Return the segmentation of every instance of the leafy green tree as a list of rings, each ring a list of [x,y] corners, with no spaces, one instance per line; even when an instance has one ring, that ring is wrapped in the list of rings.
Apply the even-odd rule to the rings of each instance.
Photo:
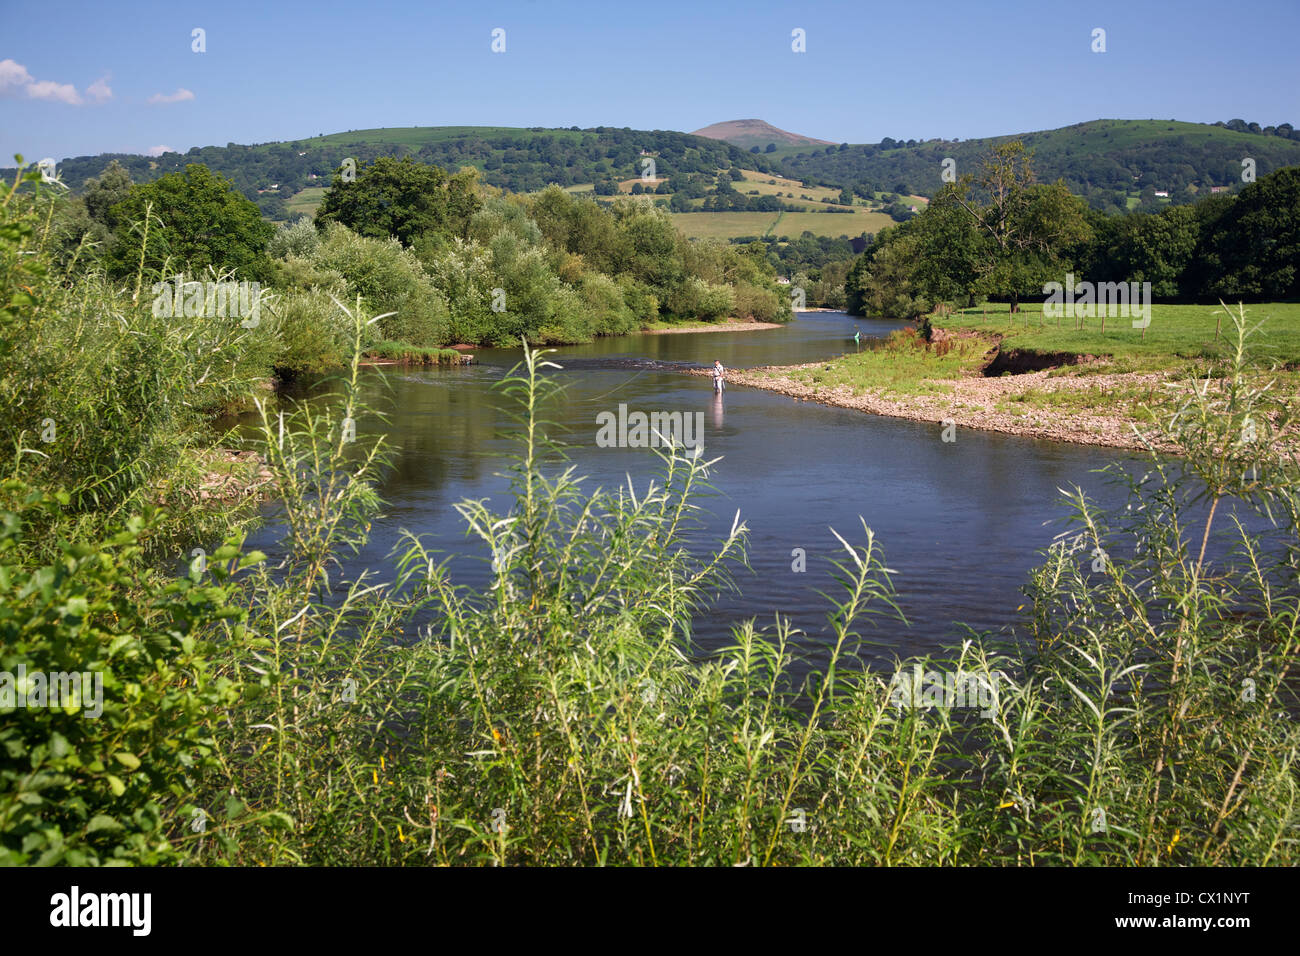
[[[920,243],[914,225],[910,224],[882,229],[875,241],[849,272],[845,282],[846,302],[849,311],[855,314],[883,316],[910,319],[926,314],[933,304],[921,294],[921,280],[918,274],[919,250]]]
[[[1198,258],[1197,290],[1205,297],[1227,297],[1272,300],[1300,297],[1300,166],[1281,169],[1246,186],[1236,198],[1215,209],[1209,210]]]
[[[968,173],[960,179],[954,199],[969,215],[984,239],[980,268],[983,291],[1008,297],[1012,313],[1018,310],[1018,297],[1040,291],[1042,284],[1064,271],[1067,265],[1062,255],[1065,248],[1087,238],[1089,230],[1082,201],[1071,195],[1062,179],[1049,186],[1035,184],[1030,155],[1018,139],[996,147],[980,166],[978,177]],[[972,196],[973,185],[987,201],[981,202]]]
[[[1112,281],[1151,282],[1153,295],[1160,298],[1178,298],[1183,292],[1181,277],[1192,261],[1199,239],[1199,228],[1194,208],[1188,206],[1170,207],[1157,215],[1131,214],[1119,220],[1114,243],[1114,258]]]
[[[919,257],[915,277],[919,287],[929,298],[973,306],[976,294],[980,291],[980,270],[985,248],[985,241],[974,222],[958,202],[960,193],[956,184],[947,184],[921,214],[912,221],[912,230],[917,237]]]
[[[108,214],[120,224],[105,260],[110,273],[120,278],[134,274],[143,262],[144,270],[155,272],[182,268],[194,275],[211,267],[219,271],[233,270],[240,279],[263,279],[270,274],[270,262],[264,250],[275,228],[263,220],[256,205],[241,196],[228,180],[200,164],[189,164],[183,173],[168,174],[151,183],[132,185],[126,199],[109,208]]]
[[[440,167],[416,162],[409,157],[399,160],[380,156],[371,164],[358,167],[351,182],[346,180],[342,171],[336,173],[317,213],[316,224],[322,229],[332,222],[339,222],[363,237],[383,239],[395,238],[409,248],[418,237],[433,234],[464,237],[469,220],[480,205],[476,195],[474,174],[466,173],[451,177]]]
[[[112,208],[127,199],[133,184],[129,171],[115,159],[98,177],[86,180],[83,198],[87,212],[92,220],[101,224],[111,233],[116,231],[118,224],[117,218],[112,212]]]

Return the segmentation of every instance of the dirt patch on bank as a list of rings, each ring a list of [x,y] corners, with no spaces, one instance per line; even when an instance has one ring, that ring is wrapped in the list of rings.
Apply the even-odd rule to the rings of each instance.
[[[796,399],[940,425],[950,421],[960,429],[969,428],[1072,443],[1134,449],[1145,447],[1133,430],[1128,400],[1119,400],[1120,393],[1130,396],[1137,390],[1150,394],[1159,392],[1167,377],[1156,373],[1102,373],[1076,377],[1050,374],[1049,369],[1001,377],[975,376],[934,382],[952,391],[941,394],[896,396],[871,388],[856,389],[846,385],[809,384],[796,377],[797,373],[825,368],[826,362],[792,366],[773,366],[727,372],[728,382],[777,392]],[[1049,392],[1090,390],[1117,395],[1116,401],[1103,412],[1086,408],[1068,410],[1014,401],[1034,390]],[[709,375],[709,369],[690,369],[687,374]],[[1155,447],[1169,452],[1170,447],[1157,443]]]
[[[676,334],[722,332],[741,332],[768,329],[775,329],[785,327],[780,323],[775,323],[753,321],[749,322],[726,322],[673,327],[658,329],[646,330],[646,334]]]

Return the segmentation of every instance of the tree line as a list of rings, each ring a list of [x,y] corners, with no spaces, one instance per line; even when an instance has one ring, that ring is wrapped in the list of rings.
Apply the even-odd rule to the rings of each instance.
[[[290,219],[285,200],[305,187],[327,185],[336,169],[347,159],[366,164],[382,157],[405,157],[454,171],[475,166],[483,183],[513,192],[536,192],[553,183],[563,186],[629,179],[643,174],[643,160],[653,160],[658,175],[679,178],[693,172],[715,176],[719,170],[744,167],[770,172],[775,168],[769,159],[755,157],[725,142],[669,131],[647,131],[601,127],[579,131],[576,127],[568,130],[469,130],[455,137],[431,127],[428,142],[410,144],[339,135],[280,143],[194,147],[184,154],[168,153],[155,157],[109,154],[71,158],[59,165],[64,182],[75,185],[100,176],[113,162],[127,170],[135,182],[149,181],[199,163],[224,176],[269,219]]]
[[[1274,135],[1251,135],[1249,127],[1230,124],[1207,125],[1151,121],[1100,121],[1015,137],[1034,150],[1037,169],[1045,181],[1063,180],[1071,192],[1084,198],[1092,209],[1116,214],[1128,211],[1130,198],[1136,195],[1150,212],[1169,204],[1191,204],[1212,186],[1239,191],[1242,187],[1242,158],[1253,158],[1259,177],[1300,161],[1300,136],[1285,123],[1273,128]],[[958,169],[972,167],[992,148],[1011,140],[934,140],[904,143],[887,139],[878,144],[831,147],[785,158],[779,165],[783,174],[809,182],[848,187],[864,195],[885,190],[934,198],[945,185],[941,172],[945,160],[954,160]]]
[[[553,186],[533,196],[503,194],[482,182],[473,166],[456,172],[404,158],[381,157],[335,173],[315,219],[274,226],[227,179],[198,163],[146,183],[132,183],[129,171],[116,163],[87,183],[82,197],[62,196],[51,205],[51,244],[64,266],[102,270],[111,280],[147,285],[181,272],[195,280],[223,272],[264,284],[278,293],[270,308],[282,327],[275,366],[287,370],[327,368],[344,350],[346,335],[335,299],[346,302],[359,296],[375,313],[389,313],[373,332],[379,340],[429,349],[460,343],[577,342],[599,335],[631,332],[661,320],[711,321],[730,316],[767,321],[788,319],[790,312],[762,243],[740,248],[719,240],[689,241],[676,230],[667,212],[636,199],[620,199],[607,208]]]
[[[850,312],[915,318],[943,303],[965,307],[984,297],[1008,301],[1013,311],[1021,299],[1042,297],[1044,283],[1063,280],[1067,273],[1096,282],[1151,282],[1153,296],[1169,301],[1192,302],[1285,300],[1300,297],[1300,167],[1286,167],[1245,186],[1238,194],[1209,195],[1190,205],[1171,206],[1159,213],[1110,216],[1091,208],[1060,179],[1048,185],[1036,181],[1029,151],[1017,140],[995,148],[978,169],[941,190],[923,213],[907,223],[882,230],[848,273],[844,291]]]

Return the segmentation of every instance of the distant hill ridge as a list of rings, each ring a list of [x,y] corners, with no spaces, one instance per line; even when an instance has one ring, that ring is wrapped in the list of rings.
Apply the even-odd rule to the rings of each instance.
[[[885,139],[876,144],[781,150],[774,155],[786,175],[817,184],[931,196],[941,188],[944,159],[953,159],[958,175],[973,171],[995,145],[1019,138],[1033,153],[1033,164],[1038,180],[1048,182],[1063,178],[1071,191],[1099,209],[1121,210],[1135,193],[1167,193],[1170,201],[1186,201],[1208,189],[1237,189],[1243,185],[1243,161],[1249,159],[1256,178],[1286,166],[1300,165],[1300,136],[1285,123],[1272,136],[1243,127],[1235,120],[1228,124],[1206,124],[1167,120],[1115,120],[1101,119],[1055,129],[961,141],[934,139],[922,142]]]
[[[614,128],[401,127],[343,132],[291,141],[247,145],[205,146],[152,158],[130,153],[75,157],[57,164],[63,181],[77,192],[116,158],[139,183],[199,162],[226,176],[270,218],[287,218],[286,199],[308,186],[326,186],[345,157],[364,163],[381,155],[404,156],[452,169],[475,165],[487,183],[515,192],[538,191],[550,182],[565,186],[595,183],[615,192],[615,183],[641,175],[647,159],[654,161],[656,176],[677,185],[688,173],[713,177],[718,170],[745,169],[795,178],[815,187],[847,188],[861,195],[881,192],[933,196],[941,186],[944,159],[954,159],[958,175],[971,171],[995,144],[1019,137],[1034,153],[1034,168],[1041,182],[1063,178],[1071,190],[1099,209],[1119,212],[1143,197],[1144,209],[1158,202],[1187,201],[1204,190],[1241,188],[1244,158],[1253,160],[1256,177],[1300,162],[1300,132],[1285,124],[1260,130],[1239,120],[1216,125],[1165,120],[1096,120],[1056,129],[973,140],[900,141],[887,137],[877,144],[840,145],[784,131],[756,118],[713,124],[694,133]],[[742,145],[746,134],[756,137],[757,153]]]

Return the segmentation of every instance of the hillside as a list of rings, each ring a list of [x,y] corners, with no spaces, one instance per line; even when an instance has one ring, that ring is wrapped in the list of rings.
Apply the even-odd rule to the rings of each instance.
[[[1171,202],[1182,203],[1213,186],[1240,188],[1243,157],[1254,159],[1257,177],[1300,161],[1300,135],[1288,126],[1277,127],[1278,135],[1252,132],[1235,120],[1227,126],[1151,120],[1100,120],[1047,131],[963,141],[902,142],[887,138],[878,144],[836,145],[780,130],[758,119],[715,124],[693,133],[610,128],[409,127],[348,131],[288,142],[199,147],[154,158],[137,155],[106,154],[68,159],[58,165],[64,182],[77,191],[116,158],[137,182],[146,181],[198,161],[225,175],[270,218],[282,219],[310,209],[345,158],[366,162],[380,156],[407,156],[448,168],[477,167],[486,183],[514,192],[534,192],[553,182],[570,189],[586,188],[606,197],[631,190],[652,160],[656,193],[686,192],[673,211],[764,212],[761,235],[779,211],[805,211],[827,199],[818,189],[838,191],[845,186],[867,205],[878,203],[882,193],[929,197],[939,190],[944,159],[953,158],[958,174],[970,172],[995,144],[1019,137],[1034,151],[1034,165],[1040,181],[1061,179],[1096,208],[1114,212],[1138,206],[1149,212]],[[703,202],[720,170],[744,178],[751,209]],[[753,153],[741,146],[748,134],[779,145]],[[806,185],[795,192],[772,179],[782,174]],[[861,230],[844,224],[830,234],[857,235]],[[769,195],[781,202],[752,208]],[[854,202],[853,213],[866,212]]]
[[[349,131],[294,141],[262,144],[195,147],[184,154],[166,153],[156,158],[135,155],[107,154],[70,158],[58,164],[63,181],[77,191],[115,159],[127,168],[135,182],[151,180],[192,163],[201,163],[226,176],[271,219],[284,219],[290,215],[289,200],[305,188],[325,186],[346,157],[363,163],[381,156],[407,157],[453,169],[476,166],[486,183],[515,192],[536,191],[551,183],[567,186],[596,183],[598,193],[615,193],[618,182],[641,176],[650,160],[658,177],[681,178],[693,172],[713,176],[720,170],[744,167],[774,173],[774,162],[721,141],[674,131],[647,131],[605,127],[564,129],[485,127],[411,127]]]
[[[724,141],[746,150],[758,147],[760,152],[773,143],[776,147],[793,146],[819,146],[836,145],[829,141],[817,139],[785,131],[758,119],[744,119],[716,123],[694,131],[693,135]]]
[[[887,138],[878,144],[836,146],[775,156],[784,174],[828,186],[849,186],[864,195],[882,190],[932,197],[942,185],[943,159],[954,158],[958,175],[969,172],[994,145],[1019,137],[1034,153],[1034,166],[1040,181],[1065,180],[1071,191],[1086,198],[1093,207],[1114,211],[1126,208],[1147,189],[1149,201],[1155,191],[1168,192],[1171,201],[1189,201],[1198,192],[1214,186],[1240,187],[1243,157],[1255,159],[1257,177],[1285,166],[1300,164],[1300,141],[1283,135],[1265,135],[1213,125],[1159,120],[1099,120],[1052,130],[963,141],[900,142]]]

